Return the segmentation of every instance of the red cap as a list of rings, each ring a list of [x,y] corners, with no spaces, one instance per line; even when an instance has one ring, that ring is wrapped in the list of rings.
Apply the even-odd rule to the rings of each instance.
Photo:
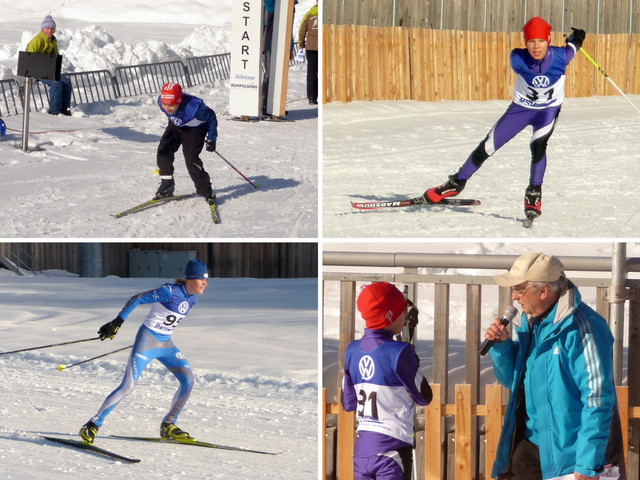
[[[381,329],[387,327],[396,320],[407,309],[407,300],[397,287],[387,282],[377,282],[363,287],[357,301],[357,307],[366,323],[366,327],[370,329]]]
[[[161,94],[161,103],[167,105],[180,105],[182,102],[183,95],[181,86],[176,83],[168,83],[163,86]]]
[[[551,34],[552,26],[543,19],[539,17],[534,17],[527,22],[523,28],[525,43],[532,39],[542,39],[546,40],[550,45],[551,41]]]

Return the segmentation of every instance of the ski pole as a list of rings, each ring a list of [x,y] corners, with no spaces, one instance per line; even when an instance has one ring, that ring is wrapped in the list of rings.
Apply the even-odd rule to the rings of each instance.
[[[250,180],[243,174],[234,166],[222,155],[216,150],[215,153],[230,166],[248,182],[255,188],[257,189],[260,184],[255,184]]]
[[[58,367],[60,371],[85,363],[101,358],[105,356],[109,355],[128,349],[132,347],[134,345],[130,345],[130,346],[125,347],[106,353],[86,360],[69,365],[66,365],[66,366],[62,364]]]
[[[65,342],[47,345],[36,347],[27,348],[23,349],[0,353],[0,356],[10,354],[28,351],[48,348],[58,346],[68,345],[78,343],[91,341],[99,339],[101,337],[93,337],[95,338],[90,338],[79,340]]]
[[[629,103],[640,115],[640,111],[626,95],[618,86],[588,53],[581,47],[580,50],[586,57],[609,82],[625,99]],[[565,34],[565,38],[569,37]]]

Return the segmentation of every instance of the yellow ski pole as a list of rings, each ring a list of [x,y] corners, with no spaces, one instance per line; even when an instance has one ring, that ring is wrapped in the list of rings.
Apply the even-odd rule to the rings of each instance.
[[[62,365],[64,364],[59,365],[59,371],[92,361],[102,357],[116,353],[127,349],[132,348],[133,345],[129,345],[129,346],[118,349],[98,356],[90,358],[86,360],[69,365]]]
[[[611,78],[607,74],[589,54],[581,47],[580,50],[587,58],[610,83],[631,105],[640,115],[640,109],[637,108],[625,94]]]

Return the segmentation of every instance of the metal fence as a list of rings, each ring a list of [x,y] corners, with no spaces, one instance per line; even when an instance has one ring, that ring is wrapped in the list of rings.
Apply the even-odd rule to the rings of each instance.
[[[187,59],[187,69],[193,83],[197,84],[216,81],[216,80],[225,79],[230,77],[230,56],[215,55],[204,57],[195,57]]]
[[[167,81],[172,81],[188,87],[193,86],[189,80],[189,75],[186,66],[180,61],[166,62],[117,67],[115,73],[116,83],[119,89],[121,96],[133,96],[148,93],[158,93]]]
[[[63,73],[70,78],[72,85],[71,106],[111,100],[121,97],[158,93],[163,85],[168,82],[175,82],[188,87],[230,78],[230,53],[187,58],[185,62],[173,61],[117,67],[114,75],[105,70],[69,73]],[[23,113],[23,87],[18,78],[12,79],[0,80],[0,116],[4,116]],[[40,110],[48,104],[48,87],[37,81],[33,83],[31,99],[35,110]],[[293,55],[289,66],[302,63],[295,58],[300,48],[296,41],[293,46]]]
[[[117,98],[159,92],[163,84],[172,81],[190,87],[202,83],[228,79],[230,74],[230,53],[188,58],[185,65],[182,61],[175,61],[117,67],[113,76],[108,70],[67,73],[63,73],[70,78],[72,85],[71,105],[85,104],[113,100]],[[16,79],[0,80],[0,116],[19,114],[23,113],[23,85]],[[39,110],[48,105],[48,88],[40,82],[34,82],[32,89],[32,108]]]

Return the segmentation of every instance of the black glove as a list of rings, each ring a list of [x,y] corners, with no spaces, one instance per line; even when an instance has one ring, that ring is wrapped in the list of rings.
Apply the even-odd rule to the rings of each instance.
[[[216,149],[216,141],[210,140],[206,140],[206,151],[210,152],[214,152]]]
[[[566,41],[566,43],[572,43],[576,48],[576,50],[579,50],[586,37],[586,33],[585,30],[579,29],[572,27],[572,33],[570,37]]]
[[[406,318],[406,325],[410,328],[415,328],[418,324],[418,316],[419,312],[417,308],[411,300],[407,299],[408,307]]]
[[[113,339],[119,329],[123,323],[123,319],[118,316],[117,318],[107,323],[100,327],[99,331],[97,332],[101,340],[103,341],[107,338]]]

